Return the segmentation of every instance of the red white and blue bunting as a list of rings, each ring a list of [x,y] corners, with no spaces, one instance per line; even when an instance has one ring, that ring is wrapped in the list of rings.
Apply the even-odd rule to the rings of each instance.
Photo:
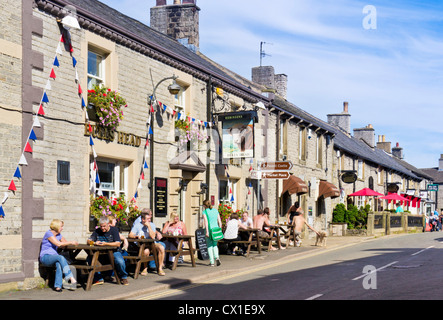
[[[53,62],[38,109],[38,112],[34,115],[33,124],[30,129],[29,134],[13,176],[8,188],[9,192],[5,192],[0,207],[0,219],[5,218],[5,212],[3,206],[9,198],[11,191],[14,195],[17,189],[14,179],[18,182],[22,179],[22,174],[20,168],[28,165],[25,155],[25,153],[33,153],[32,146],[37,143],[37,137],[33,128],[38,128],[42,126],[39,118],[43,118],[46,114],[45,109],[50,103],[50,91],[52,90],[52,86],[51,82],[56,80],[57,77],[56,72],[60,66],[59,56],[63,55],[62,45],[66,42],[64,35],[62,34],[58,44]],[[75,80],[77,92],[81,101],[81,106],[85,113],[89,125],[90,131],[92,131],[87,114],[86,105],[78,74],[77,65],[77,61],[73,55],[74,50],[71,43],[68,43],[70,54],[72,58],[73,67],[75,68]],[[96,176],[95,177],[96,181],[99,181],[98,173],[95,159],[97,158],[92,137],[90,137],[90,144],[93,152]],[[70,40],[69,31],[65,30],[67,34]]]

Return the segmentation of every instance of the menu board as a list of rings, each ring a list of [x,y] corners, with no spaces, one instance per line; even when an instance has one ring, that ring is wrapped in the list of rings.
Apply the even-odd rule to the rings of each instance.
[[[209,260],[208,247],[207,249],[206,236],[205,237],[206,232],[205,229],[199,229],[195,230],[196,247],[198,250],[198,259],[203,260]]]
[[[167,215],[167,179],[163,178],[155,178],[155,216],[158,217],[166,217]]]

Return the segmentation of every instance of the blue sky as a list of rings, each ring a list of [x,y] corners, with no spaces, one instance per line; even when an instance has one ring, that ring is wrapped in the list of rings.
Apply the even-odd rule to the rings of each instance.
[[[393,147],[398,142],[404,150],[405,160],[419,168],[436,167],[443,150],[443,1],[416,1],[300,0],[222,0],[196,0],[200,10],[200,51],[210,58],[246,78],[251,79],[251,68],[260,65],[260,42],[266,42],[264,48],[267,55],[263,60],[263,65],[272,65],[277,73],[285,73],[288,77],[288,101],[326,122],[327,114],[343,112],[343,102],[348,100],[351,117],[351,130],[372,124],[375,129],[376,139],[383,134]],[[149,8],[155,5],[155,0],[100,0],[106,4],[129,16],[149,25]],[[369,15],[376,18],[376,29],[368,29],[364,21],[374,26],[375,20],[368,21]],[[369,4],[376,10],[362,12]],[[170,5],[174,0],[167,0]]]

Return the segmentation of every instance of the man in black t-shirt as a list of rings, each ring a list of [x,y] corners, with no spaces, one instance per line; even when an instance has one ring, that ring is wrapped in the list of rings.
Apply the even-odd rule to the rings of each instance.
[[[113,254],[114,256],[114,263],[121,281],[122,285],[128,285],[126,267],[124,259],[121,253],[117,250],[120,246],[120,237],[118,229],[110,225],[108,217],[104,216],[100,218],[99,223],[100,227],[95,230],[92,234],[90,239],[95,242],[95,245],[102,246],[114,246],[116,249]],[[101,277],[96,281],[94,281],[94,285],[97,284],[103,284],[104,281],[101,275],[97,273]]]

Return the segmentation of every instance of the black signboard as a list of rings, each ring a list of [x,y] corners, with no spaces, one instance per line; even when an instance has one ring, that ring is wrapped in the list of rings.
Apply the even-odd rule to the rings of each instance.
[[[198,258],[201,260],[209,260],[208,248],[207,247],[205,232],[205,229],[198,229],[195,231],[196,247],[198,250]]]
[[[158,217],[166,217],[167,215],[167,179],[163,178],[155,178],[155,216]]]

